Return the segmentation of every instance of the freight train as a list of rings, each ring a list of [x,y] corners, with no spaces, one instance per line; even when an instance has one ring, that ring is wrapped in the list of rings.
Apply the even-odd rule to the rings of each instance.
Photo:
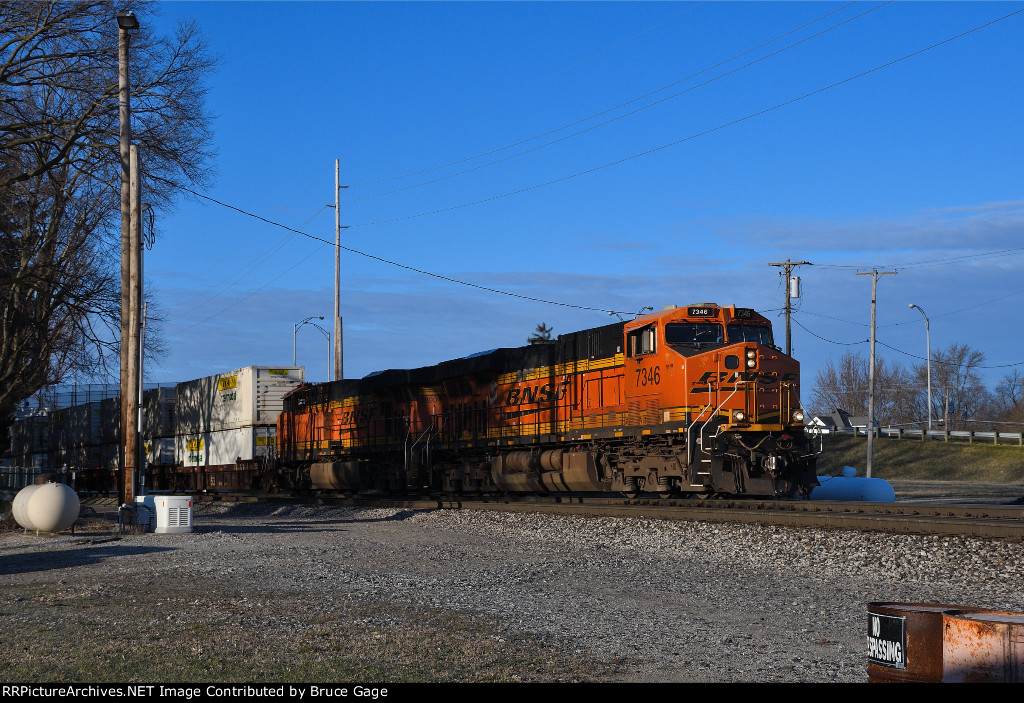
[[[284,395],[304,383],[303,367],[251,366],[190,381],[146,390],[143,396],[140,431],[144,469],[137,474],[145,481],[141,489],[180,492],[189,491],[261,489],[274,461],[276,452],[276,423]],[[0,489],[17,490],[39,474],[53,472],[80,492],[118,492],[118,478],[120,423],[120,401],[114,397],[46,411],[15,421],[10,434],[10,446],[0,465]]]
[[[496,349],[422,368],[380,371],[360,379],[305,384],[303,368],[254,366],[189,382],[146,396],[144,429],[146,489],[162,491],[234,490],[374,492],[412,494],[598,493],[774,497],[807,496],[816,484],[816,448],[804,428],[798,363],[775,346],[770,321],[752,309],[708,303],[666,307],[661,311],[519,347]],[[98,406],[50,412],[48,457],[50,466],[76,469],[80,489],[116,490],[116,404],[95,432],[107,442],[92,449],[83,449],[79,430],[71,434],[62,424],[80,415],[104,415]]]
[[[816,484],[816,449],[805,432],[799,394],[799,363],[775,347],[770,321],[752,309],[708,303],[670,307],[634,319],[563,335],[552,341],[490,351],[414,370],[388,370],[360,379],[303,385],[286,396],[278,422],[273,486],[339,491],[482,493],[655,493],[664,496],[807,496]]]

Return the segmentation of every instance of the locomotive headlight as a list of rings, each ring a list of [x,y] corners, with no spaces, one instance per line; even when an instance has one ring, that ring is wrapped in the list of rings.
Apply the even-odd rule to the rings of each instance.
[[[749,368],[754,368],[756,365],[756,359],[754,358],[748,358],[746,361],[746,366]]]
[[[746,413],[741,410],[737,410],[733,412],[733,421],[737,423],[743,423],[746,419]]]
[[[746,368],[755,368],[756,364],[756,358],[757,354],[756,350],[748,349],[746,352]]]
[[[804,421],[805,416],[803,410],[798,409],[793,411],[792,416],[793,422],[800,423]]]

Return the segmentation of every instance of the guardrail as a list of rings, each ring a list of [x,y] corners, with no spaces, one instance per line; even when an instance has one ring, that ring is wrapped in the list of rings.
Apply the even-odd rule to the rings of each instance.
[[[901,439],[912,439],[918,441],[966,442],[968,444],[989,444],[998,446],[1013,445],[1024,447],[1024,433],[1020,432],[966,431],[944,430],[933,430],[894,428],[883,427],[875,429],[875,437]],[[861,437],[867,437],[867,428],[843,427],[841,428],[823,428],[822,433],[845,434],[850,434]]]

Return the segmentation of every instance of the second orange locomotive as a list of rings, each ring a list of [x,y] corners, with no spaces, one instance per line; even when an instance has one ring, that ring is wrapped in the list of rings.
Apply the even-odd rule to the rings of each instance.
[[[807,495],[816,484],[816,451],[805,433],[799,395],[799,363],[775,347],[770,322],[752,309],[712,304],[669,307],[633,320],[562,335],[550,342],[495,350],[418,369],[382,371],[362,379],[303,385],[288,396],[278,422],[278,481],[281,486],[329,490],[409,492],[593,492],[773,496]]]

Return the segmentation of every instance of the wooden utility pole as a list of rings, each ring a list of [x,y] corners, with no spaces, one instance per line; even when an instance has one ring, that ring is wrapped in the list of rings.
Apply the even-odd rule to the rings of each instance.
[[[874,393],[875,359],[876,303],[877,282],[879,275],[894,275],[899,273],[895,270],[888,272],[878,272],[875,268],[870,273],[858,271],[856,275],[872,275],[871,314],[870,347],[868,407],[867,432],[867,452],[866,475],[869,479],[872,475],[874,427]]]
[[[130,165],[131,169],[130,184],[130,206],[129,307],[129,331],[127,341],[127,370],[126,388],[123,392],[121,404],[124,409],[126,423],[122,427],[122,436],[125,447],[124,504],[134,507],[137,472],[139,465],[139,444],[138,419],[139,407],[138,392],[140,382],[141,298],[142,294],[141,267],[141,177],[138,150],[138,146],[133,144],[130,148]]]
[[[797,262],[792,262],[787,258],[786,262],[774,263],[768,265],[780,267],[784,270],[779,273],[784,277],[785,287],[785,305],[784,309],[786,330],[785,331],[786,344],[785,351],[788,357],[792,355],[790,318],[791,314],[791,272],[796,266],[805,265],[814,265],[810,262],[803,261]]]
[[[130,149],[131,135],[129,69],[129,57],[130,31],[140,28],[133,12],[117,15],[118,28],[119,128],[119,151],[121,170],[121,268],[120,363],[120,400],[119,487],[119,505],[130,504],[134,499],[132,483],[134,479],[127,466],[128,446],[126,428],[133,423],[133,417],[130,413],[131,400],[134,396],[133,387],[130,383],[129,374],[132,346],[129,342],[131,323],[130,313],[132,296],[131,267],[133,248],[131,242],[131,162]]]

